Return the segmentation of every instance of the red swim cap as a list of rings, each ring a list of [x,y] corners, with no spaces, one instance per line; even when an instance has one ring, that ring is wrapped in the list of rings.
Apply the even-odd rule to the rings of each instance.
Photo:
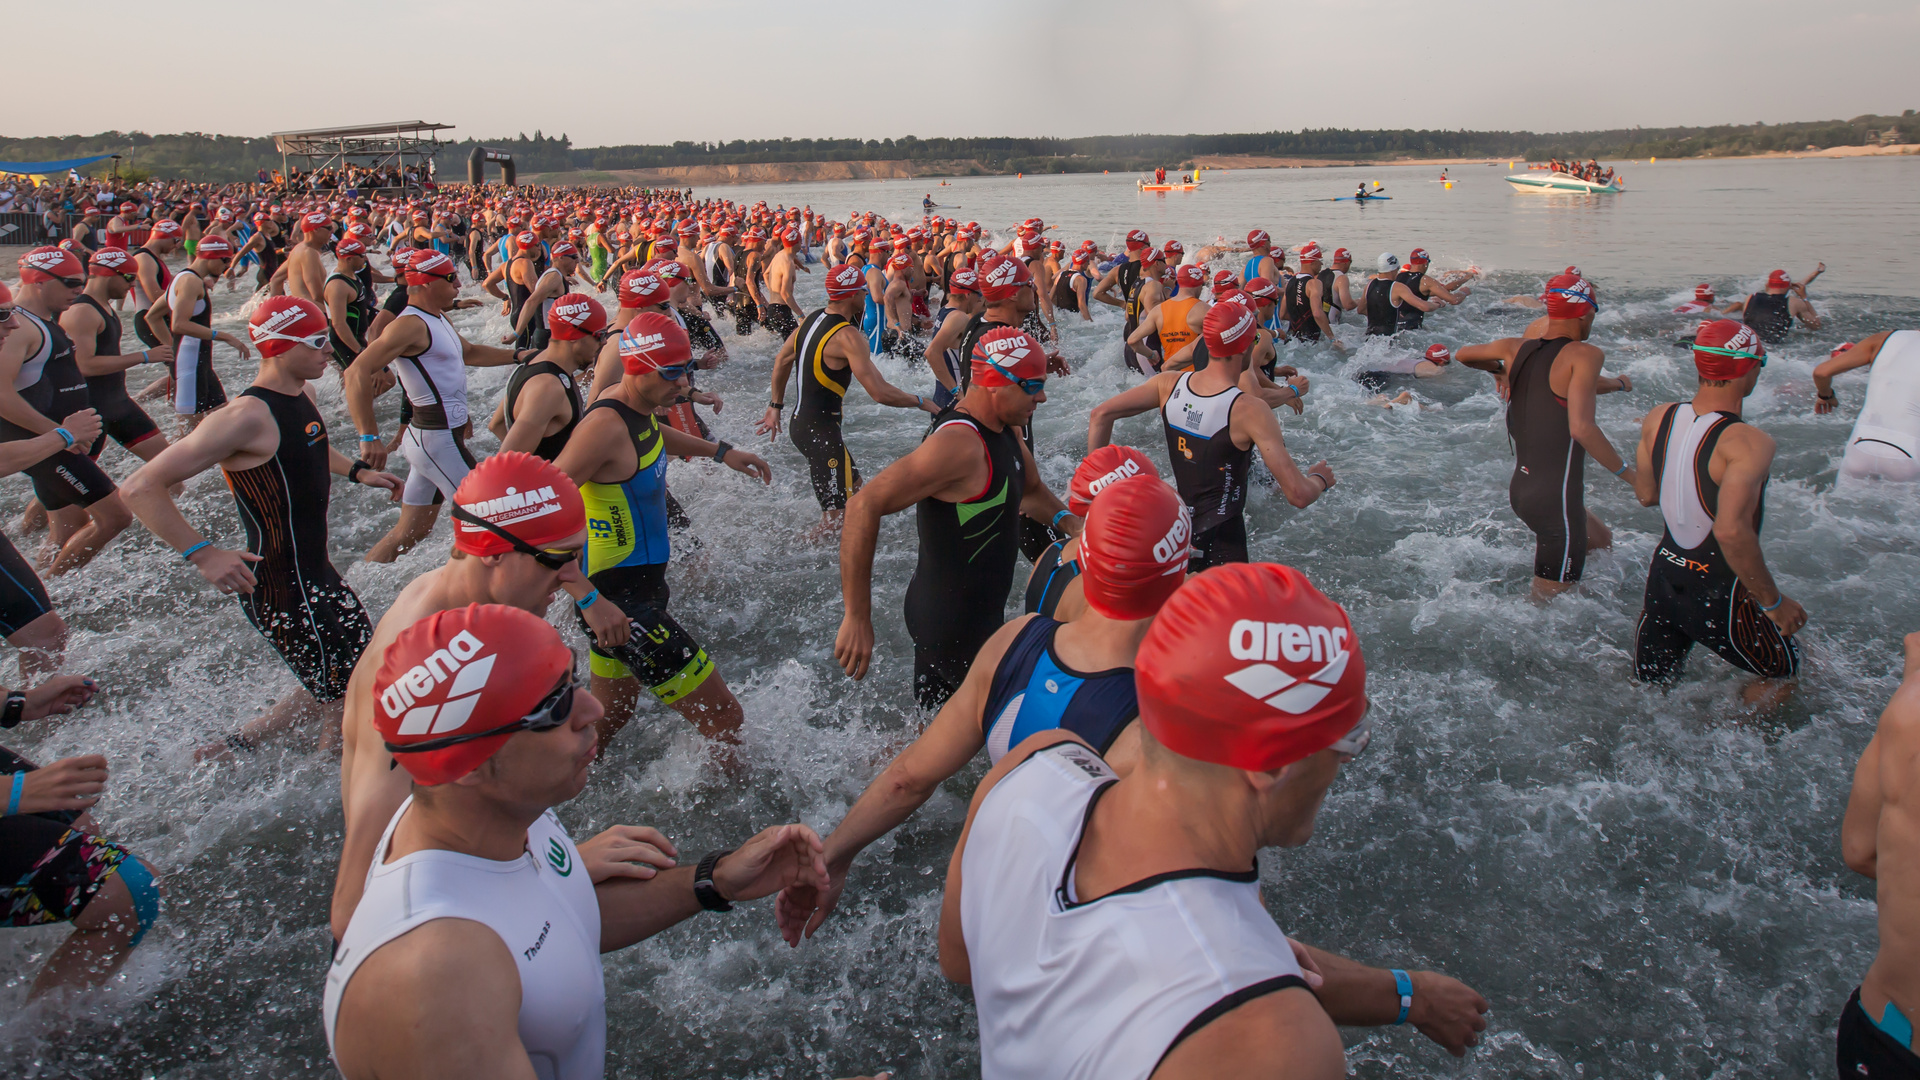
[[[1066,503],[1068,510],[1077,516],[1085,517],[1095,496],[1108,485],[1135,476],[1143,475],[1159,478],[1158,468],[1147,455],[1133,447],[1111,443],[1089,453],[1077,467],[1070,482]]]
[[[572,243],[561,241],[552,245],[549,252],[550,256],[554,258],[566,257],[578,259],[578,252]]]
[[[1787,272],[1781,269],[1774,269],[1769,275],[1766,285],[1767,289],[1790,289],[1793,283]]]
[[[1089,608],[1110,619],[1128,620],[1151,618],[1183,582],[1190,553],[1191,513],[1178,492],[1156,476],[1133,476],[1114,482],[1093,499],[1080,540],[1083,589]]]
[[[334,251],[337,257],[349,257],[363,255],[366,250],[364,242],[356,236],[348,235],[337,241],[334,246]]]
[[[515,732],[509,731],[410,753],[407,747],[487,731],[514,723],[533,711],[572,671],[574,657],[552,626],[541,617],[513,606],[472,604],[464,608],[434,612],[403,630],[386,649],[374,680],[374,725],[396,760],[417,783],[428,786],[450,783],[472,772],[500,749]]]
[[[978,275],[972,268],[962,267],[952,273],[949,280],[950,285],[949,292],[969,292],[978,295],[980,291]]]
[[[1271,236],[1266,230],[1257,228],[1247,233],[1247,243],[1249,247],[1255,249],[1271,246]]]
[[[18,262],[22,281],[26,283],[42,283],[58,278],[73,278],[83,276],[87,269],[73,253],[55,246],[43,246],[31,250],[20,256]]]
[[[1830,353],[1830,359],[1839,355],[1853,348],[1856,343],[1848,342],[1844,342],[1834,348]],[[3,299],[0,299],[0,303],[7,302]]]
[[[692,278],[692,273],[686,265],[674,259],[655,259],[648,263],[646,268],[670,283],[675,280],[691,282]]]
[[[566,294],[556,299],[549,308],[547,322],[551,337],[556,340],[576,340],[596,334],[608,325],[609,317],[601,302],[582,293],[575,292]]]
[[[457,266],[446,253],[428,249],[417,249],[406,265],[406,281],[409,286],[424,286],[437,279],[445,279],[452,275],[456,279],[453,283],[457,285]]]
[[[780,239],[783,245],[787,247],[797,247],[800,243],[800,234],[797,228],[789,227],[781,232]]]
[[[1162,251],[1156,248],[1150,248],[1142,254],[1140,264],[1143,267],[1158,263],[1162,263],[1166,260]]]
[[[1351,263],[1352,257],[1348,249],[1343,248],[1336,248],[1332,254],[1330,261],[1332,264]]]
[[[1298,257],[1301,262],[1321,261],[1323,254],[1320,245],[1315,241],[1309,241],[1298,251]]]
[[[680,222],[676,229],[677,236],[697,236],[698,232],[698,224],[689,218]]]
[[[825,276],[825,287],[829,300],[839,300],[858,295],[866,291],[867,286],[864,274],[861,269],[849,263],[842,263],[830,269]]]
[[[688,334],[673,317],[657,312],[642,312],[630,322],[620,337],[618,349],[625,371],[630,375],[639,375],[662,368],[684,365],[691,359],[691,347]]]
[[[1423,359],[1436,364],[1443,365],[1449,362],[1451,358],[1450,352],[1445,344],[1435,343],[1426,350]]]
[[[1270,305],[1278,302],[1280,293],[1277,285],[1263,276],[1255,275],[1247,280],[1243,288],[1243,294],[1263,304]]]
[[[151,227],[151,236],[159,238],[170,238],[182,235],[183,229],[179,222],[169,219],[163,218],[154,221]]]
[[[131,272],[133,259],[127,248],[100,248],[92,254],[88,262],[90,276],[108,277],[124,275]]]
[[[653,252],[656,258],[679,254],[680,246],[678,239],[671,235],[666,235],[655,240],[653,244]]]
[[[1257,319],[1251,307],[1239,295],[1217,302],[1208,313],[1204,322],[1204,338],[1211,357],[1221,359],[1231,358],[1248,352],[1257,340]]]
[[[462,480],[453,497],[457,507],[502,529],[536,548],[570,539],[586,528],[584,505],[580,492],[568,475],[540,457],[520,451],[503,451],[485,459]],[[513,545],[487,528],[454,519],[455,549],[482,557],[514,551]]]
[[[540,238],[536,232],[530,230],[521,232],[515,236],[515,244],[520,251],[534,250],[540,246]]]
[[[1429,253],[1423,248],[1414,248],[1407,259],[1408,265],[1421,264],[1426,264],[1430,262]],[[1577,270],[1569,267],[1569,272],[1578,276]]]
[[[1148,234],[1141,229],[1133,229],[1126,234],[1125,245],[1129,251],[1141,250],[1151,246]]]
[[[1012,299],[1023,286],[1031,285],[1033,281],[1031,273],[1022,261],[998,255],[992,255],[980,262],[977,271],[982,296],[989,304]]]
[[[1557,319],[1570,319],[1579,318],[1598,310],[1598,304],[1592,284],[1575,274],[1562,274],[1551,279],[1541,297],[1549,317]]]
[[[1160,610],[1139,649],[1134,666],[1142,725],[1166,748],[1184,757],[1243,770],[1273,771],[1332,746],[1359,725],[1366,712],[1365,663],[1346,612],[1318,591],[1299,570],[1277,564],[1261,563],[1215,567],[1186,582]]]
[[[1198,264],[1188,264],[1179,267],[1176,272],[1176,281],[1181,288],[1197,288],[1204,284],[1206,277],[1206,268]]]
[[[1694,343],[1694,361],[1700,377],[1711,380],[1731,380],[1740,378],[1758,366],[1764,366],[1766,354],[1763,344],[1753,328],[1741,322],[1729,319],[1721,319],[1703,325],[1697,333]]]
[[[637,308],[654,306],[666,302],[671,289],[667,282],[649,268],[641,268],[630,271],[623,276],[618,286],[618,303],[621,308]]]
[[[249,318],[249,336],[262,357],[274,357],[289,351],[295,344],[306,343],[327,333],[329,324],[324,311],[314,301],[292,296],[272,297],[262,303]]]
[[[316,211],[303,216],[301,220],[301,227],[303,232],[315,232],[330,231],[332,226],[330,215],[323,211]]]
[[[195,259],[232,259],[235,247],[225,238],[218,235],[203,235],[196,248]]]
[[[1712,285],[1708,283],[1697,284],[1694,290],[1694,296],[1696,301],[1703,302],[1709,302],[1713,300],[1715,295],[1715,291]]]
[[[1046,375],[1046,361],[1044,350],[1031,336],[1017,327],[998,327],[983,334],[977,341],[971,357],[972,383],[989,388],[1013,385],[1016,379],[1044,379]]]

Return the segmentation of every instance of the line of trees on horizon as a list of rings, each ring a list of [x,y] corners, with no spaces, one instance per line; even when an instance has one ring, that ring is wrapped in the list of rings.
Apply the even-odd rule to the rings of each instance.
[[[1136,171],[1216,155],[1373,161],[1412,157],[1560,158],[1712,157],[1866,144],[1891,132],[1898,143],[1920,142],[1920,117],[1910,108],[1899,116],[1862,115],[1849,120],[1570,132],[1316,129],[1205,135],[1140,135],[1051,138],[766,139],[574,148],[567,134],[451,142],[439,158],[443,176],[458,178],[470,149],[478,144],[512,153],[521,175],[585,171],[644,170],[679,166],[768,164],[825,161],[966,161],[983,173]],[[23,162],[60,160],[104,153],[122,153],[121,169],[158,177],[228,182],[252,179],[260,169],[277,170],[282,161],[272,139],[197,133],[164,134],[107,132],[95,135],[0,140],[0,160]],[[88,170],[103,173],[109,162]]]

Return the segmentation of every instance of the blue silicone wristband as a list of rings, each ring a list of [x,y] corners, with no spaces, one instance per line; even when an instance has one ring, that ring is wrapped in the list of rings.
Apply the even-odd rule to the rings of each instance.
[[[180,557],[185,561],[190,561],[191,555],[204,548],[211,546],[211,541],[204,540],[191,546],[180,553]]]
[[[11,816],[18,813],[26,775],[25,771],[13,773],[13,781],[11,787],[11,792],[5,812],[6,816]]]
[[[1052,527],[1058,529],[1062,519],[1073,514],[1069,509],[1063,509],[1055,514],[1052,520]]]
[[[376,443],[382,440],[377,433],[375,434],[363,434],[359,436],[359,441],[364,444],[367,443]]]
[[[1399,1012],[1394,1024],[1401,1025],[1405,1023],[1409,1015],[1412,1002],[1412,985],[1410,977],[1407,971],[1400,969],[1393,969],[1392,973],[1396,986],[1396,991],[1399,996]]]
[[[1785,602],[1785,598],[1783,591],[1771,606],[1758,606],[1758,610],[1764,613],[1770,612],[1779,608]]]
[[[1614,475],[1622,477],[1629,466],[1629,464],[1623,461],[1623,463],[1619,469],[1613,470]]]
[[[600,596],[600,591],[596,588],[584,597],[575,601],[576,607],[583,611],[597,601]]]
[[[71,449],[75,445],[76,441],[73,435],[64,426],[54,428],[54,432],[62,438],[67,449]]]

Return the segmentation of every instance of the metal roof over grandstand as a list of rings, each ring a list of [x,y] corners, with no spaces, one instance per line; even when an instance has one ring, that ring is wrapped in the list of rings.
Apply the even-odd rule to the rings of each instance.
[[[408,158],[423,160],[432,158],[443,144],[436,133],[455,126],[416,120],[331,128],[308,129],[273,133],[276,145],[283,156],[283,167],[291,157],[303,157],[312,169],[326,168],[347,158],[369,159],[361,163],[379,166],[394,162],[404,165]]]

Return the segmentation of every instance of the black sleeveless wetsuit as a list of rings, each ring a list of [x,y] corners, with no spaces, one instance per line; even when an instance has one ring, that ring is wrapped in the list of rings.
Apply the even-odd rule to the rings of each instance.
[[[1396,282],[1393,278],[1384,279],[1374,278],[1369,280],[1364,297],[1364,310],[1367,320],[1366,334],[1370,336],[1390,336],[1398,330],[1398,312],[1392,301],[1392,289]]]
[[[1793,318],[1790,308],[1790,294],[1773,294],[1762,292],[1750,295],[1744,309],[1742,320],[1745,325],[1752,327],[1766,344],[1779,344],[1786,340],[1793,324]]]
[[[823,511],[843,511],[852,492],[860,483],[860,475],[844,443],[842,427],[843,398],[852,380],[851,368],[835,370],[825,363],[824,350],[832,337],[855,324],[824,309],[809,314],[795,333],[799,396],[789,431],[794,445],[807,460],[813,492]]]
[[[122,370],[103,375],[85,377],[89,402],[101,417],[103,429],[88,452],[89,457],[97,460],[109,436],[126,448],[160,433],[156,423],[129,395],[126,388],[126,372]],[[102,319],[103,328],[95,337],[94,356],[121,356],[122,323],[120,317],[83,292],[75,299],[93,307]]]
[[[1575,582],[1581,579],[1587,550],[1587,516],[1585,512],[1583,470],[1586,454],[1582,445],[1571,435],[1567,403],[1552,392],[1550,379],[1553,361],[1572,338],[1524,341],[1508,369],[1511,394],[1506,413],[1507,428],[1516,454],[1516,466],[1510,482],[1510,503],[1515,513],[1537,536],[1533,576],[1549,581]]]
[[[345,319],[354,336],[364,348],[367,334],[372,322],[376,306],[376,298],[366,278],[335,273],[326,278],[327,286],[336,281],[342,281],[352,286],[356,292],[347,307]],[[329,319],[328,332],[333,359],[343,372],[350,366],[357,355],[341,338]]]
[[[905,622],[915,646],[915,697],[923,708],[935,709],[958,689],[981,645],[1001,626],[1019,549],[1020,506],[1025,486],[1025,458],[1013,429],[992,431],[955,407],[935,416],[928,435],[952,425],[965,426],[982,441],[990,467],[989,480],[978,494],[958,504],[928,497],[916,506],[919,560],[905,595]]]
[[[281,656],[316,701],[325,704],[344,698],[355,665],[372,637],[372,624],[358,597],[331,565],[327,550],[327,510],[332,482],[326,428],[314,403],[304,393],[286,394],[253,385],[240,395],[263,400],[271,411],[280,436],[274,457],[257,467],[224,473],[248,536],[247,551],[265,557],[250,567],[257,581],[252,593],[238,598],[248,618]]]
[[[21,377],[30,381],[17,392],[25,404],[57,424],[67,416],[90,407],[86,380],[79,371],[71,339],[54,320],[43,320],[24,307],[15,306],[16,334],[38,331],[42,344],[21,367]],[[58,452],[22,470],[31,480],[37,498],[49,512],[71,506],[88,507],[116,491],[114,484],[85,453],[85,448],[76,446]],[[0,441],[17,441],[39,437],[37,433],[0,418]]]
[[[1201,395],[1189,389],[1192,373],[1182,375],[1161,410],[1174,484],[1192,513],[1193,543],[1188,573],[1197,573],[1214,565],[1248,561],[1247,540],[1243,512],[1253,447],[1237,448],[1231,434],[1231,411],[1243,393],[1236,385],[1212,395]]]
[[[510,378],[504,398],[504,414],[509,430],[514,422],[514,411],[518,396],[528,381],[537,375],[553,375],[566,392],[570,408],[570,418],[559,432],[543,437],[533,451],[535,455],[550,462],[556,460],[579,423],[582,412],[575,380],[558,365],[550,361],[538,361],[519,366]]]
[[[1318,278],[1307,275],[1295,275],[1287,280],[1283,290],[1285,308],[1289,322],[1289,332],[1294,340],[1310,343],[1320,341],[1322,337],[1307,290],[1308,284]]]
[[[1417,307],[1403,304],[1398,309],[1400,330],[1416,330],[1421,328],[1426,313]],[[1426,272],[1404,269],[1395,276],[1395,281],[1405,285],[1417,296],[1424,296],[1421,287]]]

